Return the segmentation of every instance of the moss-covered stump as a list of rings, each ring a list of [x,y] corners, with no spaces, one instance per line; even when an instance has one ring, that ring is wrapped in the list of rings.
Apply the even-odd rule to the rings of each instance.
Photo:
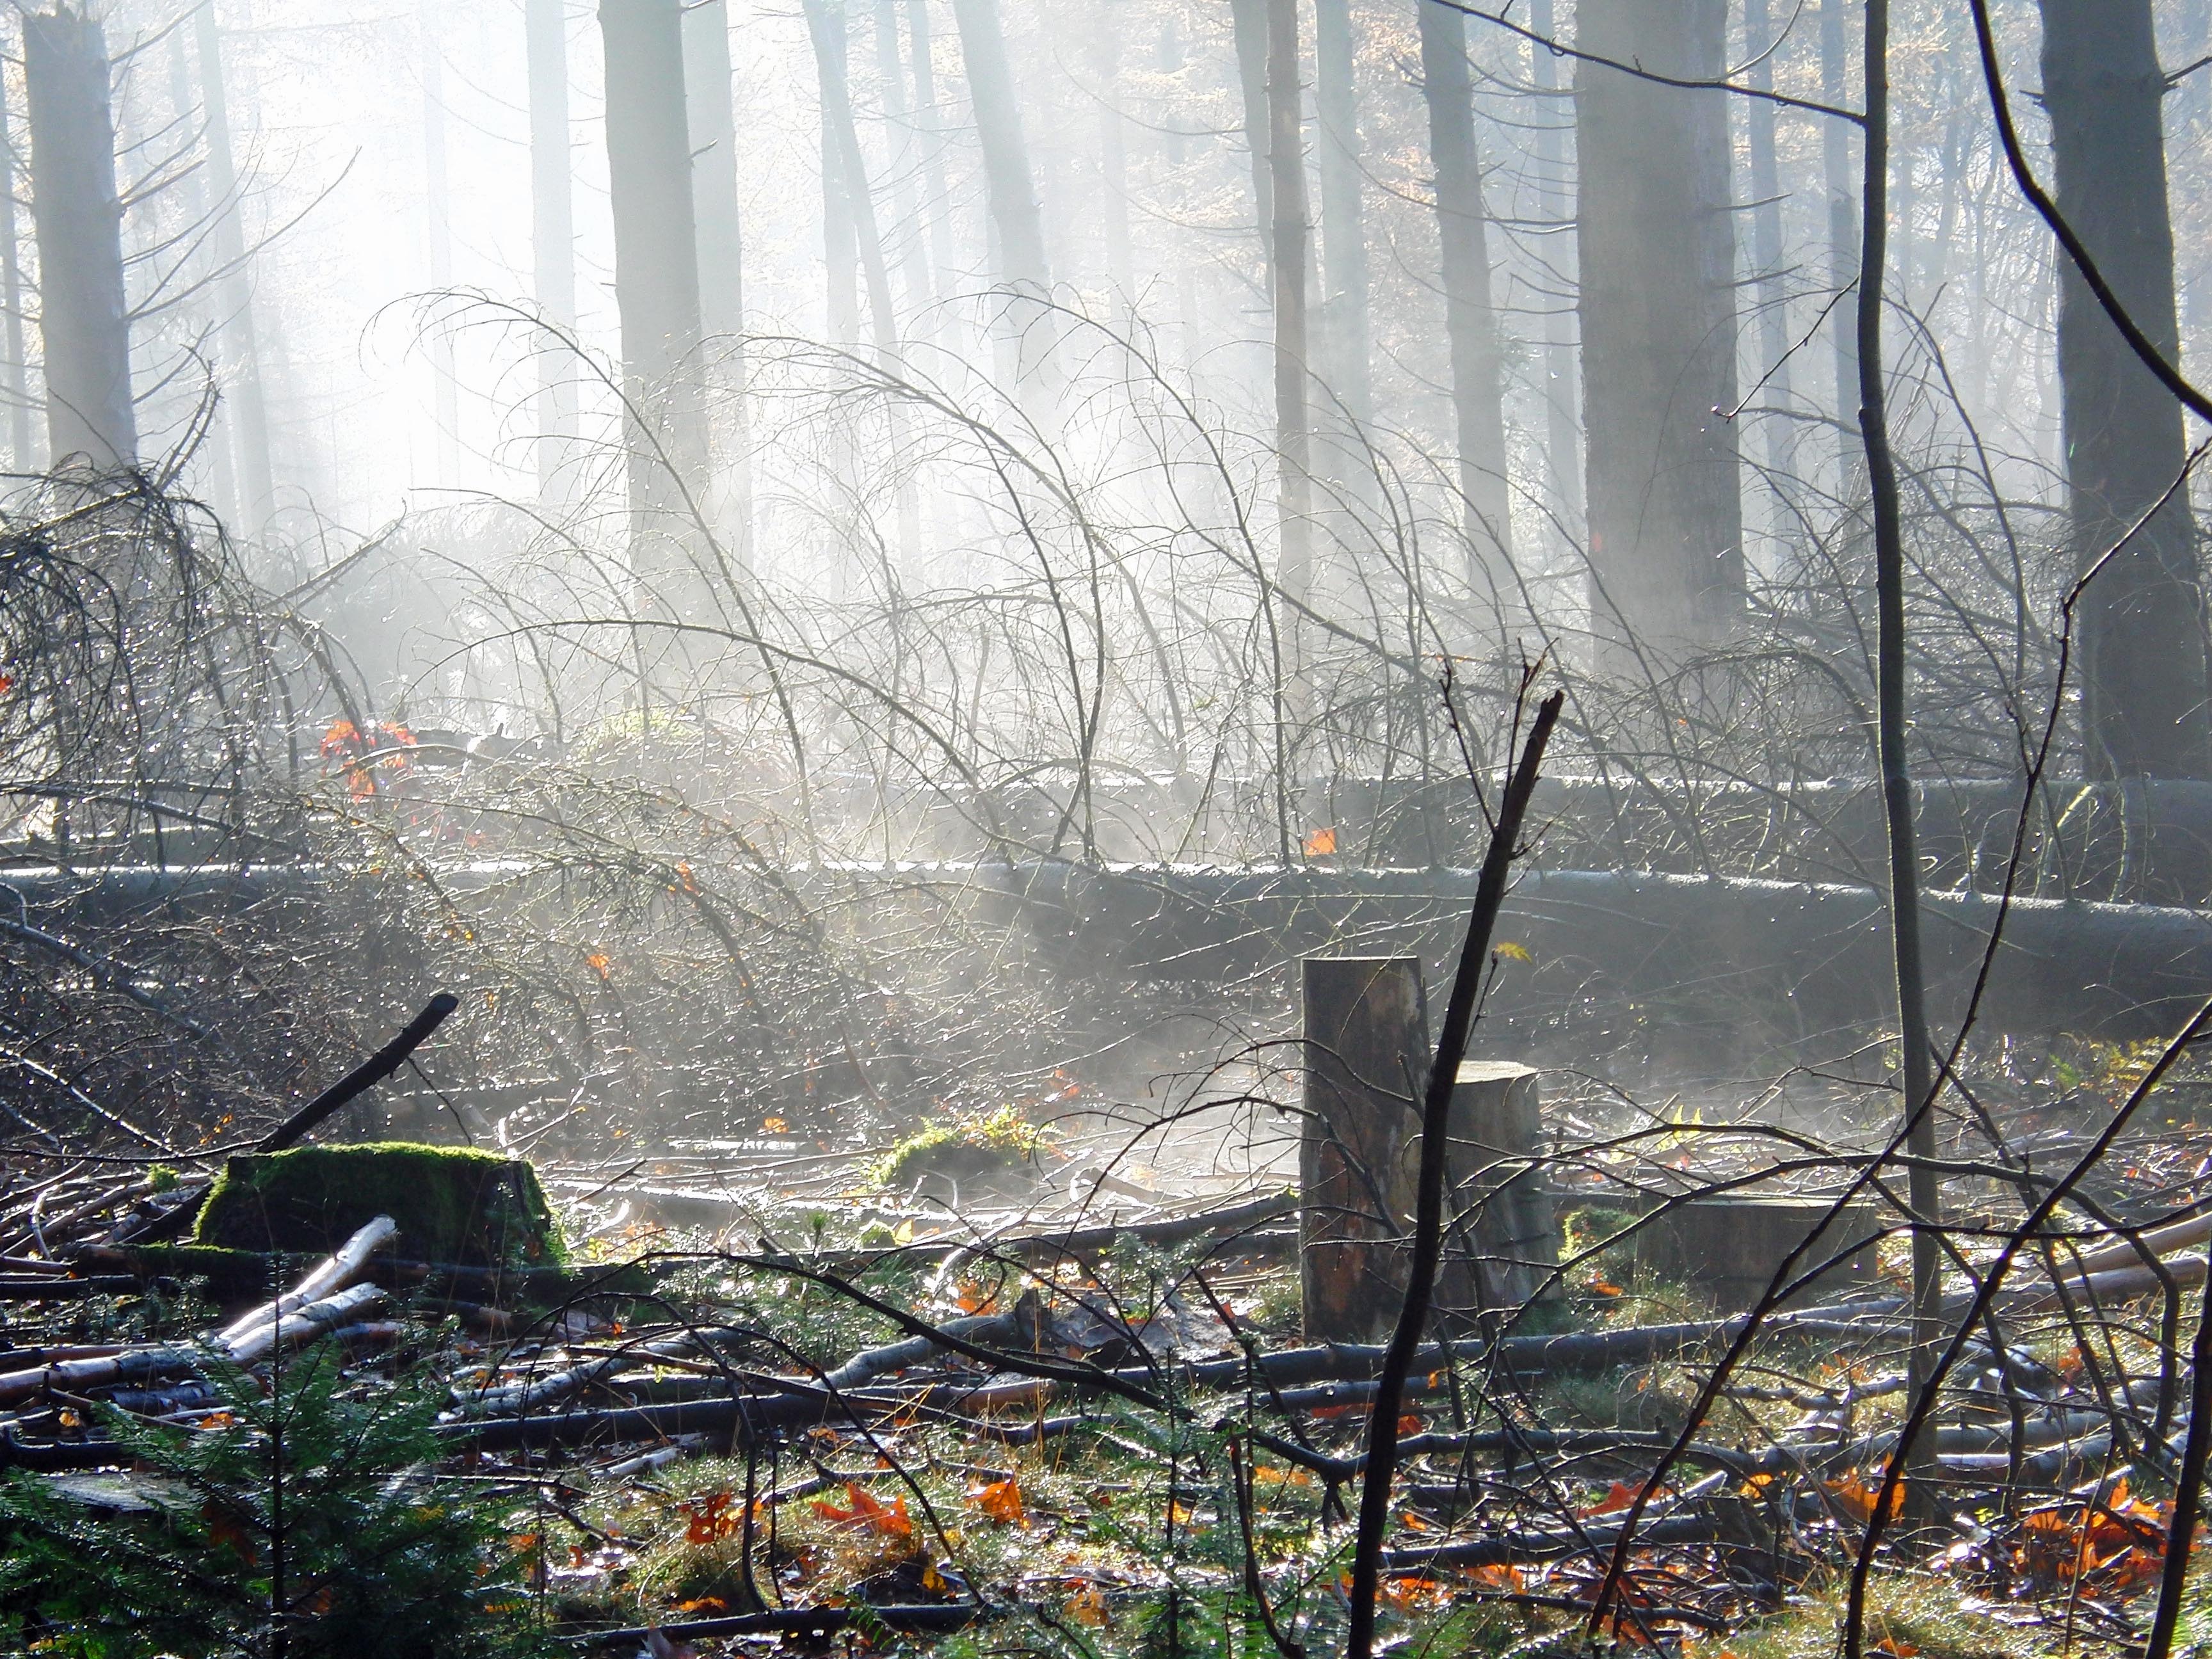
[[[389,1214],[398,1225],[398,1254],[414,1259],[481,1267],[524,1267],[559,1265],[566,1257],[560,1231],[530,1164],[475,1150],[392,1142],[307,1147],[233,1158],[209,1194],[197,1220],[194,1243],[248,1251],[323,1254],[335,1249],[377,1214]]]

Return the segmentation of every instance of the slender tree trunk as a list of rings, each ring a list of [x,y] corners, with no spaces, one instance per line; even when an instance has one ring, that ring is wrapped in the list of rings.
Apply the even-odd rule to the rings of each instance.
[[[826,282],[826,301],[830,337],[836,344],[850,347],[860,339],[860,275],[858,236],[847,171],[837,137],[832,99],[824,88],[833,81],[841,85],[845,78],[847,43],[840,10],[840,26],[824,33],[818,29],[814,9],[805,9],[811,50],[815,59],[820,106],[820,152],[823,199],[823,241]],[[835,56],[835,64],[825,68],[824,52]]]
[[[1753,282],[1759,307],[1759,368],[1766,378],[1760,402],[1785,411],[1791,402],[1788,294],[1784,268],[1782,206],[1776,136],[1776,106],[1763,100],[1749,99],[1744,101],[1753,201]],[[1773,82],[1773,56],[1778,46],[1769,0],[1745,0],[1746,83],[1770,90]],[[1795,428],[1788,414],[1761,418],[1771,489],[1784,489],[1794,466]]]
[[[1121,32],[1127,19],[1112,0],[1095,0],[1091,44],[1093,69],[1097,81],[1097,142],[1102,190],[1097,209],[1103,216],[1107,273],[1115,292],[1115,315],[1125,323],[1130,318],[1135,291],[1132,252],[1124,122],[1119,104]]]
[[[116,185],[110,64],[101,27],[88,15],[59,6],[52,12],[23,14],[34,228],[40,253],[40,320],[46,374],[49,451],[56,463],[76,455],[99,467],[136,465],[137,441],[130,362],[131,339],[120,236],[122,211]]]
[[[935,289],[913,187],[913,161],[916,150],[917,129],[908,105],[906,70],[901,45],[897,0],[875,0],[874,25],[878,75],[884,121],[888,133],[893,216],[908,317],[924,319],[932,331],[935,325]]]
[[[606,138],[615,237],[615,289],[621,325],[633,555],[648,607],[687,615],[692,559],[677,550],[690,535],[685,495],[698,489],[708,456],[696,356],[702,332],[678,0],[601,0],[599,14],[605,46]]]
[[[222,319],[218,311],[204,327],[198,345],[205,353],[209,388],[217,396],[218,406],[204,434],[214,481],[213,495],[225,524],[242,529],[246,517],[240,491],[229,423],[224,418],[228,400],[221,392],[226,354],[219,340]],[[171,118],[176,131],[189,131],[198,125],[199,101],[195,95],[186,37],[180,29],[169,36],[168,65]],[[196,227],[208,226],[211,219],[207,185],[211,167],[196,167],[180,183],[186,222]],[[221,272],[210,267],[215,252],[210,242],[204,242],[188,259],[188,279],[196,289],[221,301],[214,283]]]
[[[1328,371],[1333,388],[1352,417],[1364,426],[1372,418],[1368,279],[1358,113],[1355,37],[1348,0],[1316,0],[1316,109],[1320,129],[1318,149],[1322,204],[1325,335],[1329,343]]]
[[[750,566],[752,513],[746,353],[742,338],[744,323],[744,246],[739,209],[737,137],[726,0],[694,0],[683,12],[682,29],[687,118],[692,148],[692,196],[698,255],[702,331],[715,340],[716,405],[708,426],[712,451],[711,513],[729,536],[740,566]]]
[[[1267,281],[1273,282],[1273,258],[1271,240],[1273,222],[1273,178],[1269,165],[1269,118],[1267,100],[1268,0],[1230,0],[1234,50],[1237,66],[1243,130],[1249,154],[1255,211],[1255,223],[1267,266]]]
[[[1844,122],[1823,121],[1821,140],[1829,231],[1830,282],[1832,292],[1840,297],[1857,281],[1860,270],[1859,218],[1851,165],[1850,129]],[[1822,100],[1838,107],[1847,104],[1849,59],[1846,10],[1850,0],[1820,0],[1820,19]],[[1856,407],[1859,383],[1856,334],[1849,321],[1852,307],[1839,303],[1832,314],[1829,330],[1833,344],[1836,408],[1840,415]],[[1863,453],[1849,430],[1847,417],[1838,436],[1841,455],[1838,493],[1847,497],[1856,493],[1850,481],[1863,471]]]
[[[1741,628],[1746,597],[1735,428],[1716,413],[1736,403],[1734,253],[1726,110],[1719,93],[1674,88],[1586,60],[1577,70],[1581,198],[1578,226],[1593,621],[1605,660],[1624,666],[1640,650],[1674,657],[1731,637]],[[1686,79],[1713,79],[1725,70],[1726,0],[1581,0],[1577,45],[1597,57]]]
[[[551,325],[573,337],[577,318],[572,167],[565,0],[526,0],[525,18],[532,158],[533,288],[538,307]],[[568,493],[564,472],[573,456],[578,425],[574,366],[566,346],[552,346],[538,351],[537,465],[541,495],[550,501]]]
[[[928,198],[926,212],[934,287],[946,292],[957,284],[951,199],[946,167],[943,117],[936,88],[928,0],[908,0],[908,58],[914,79],[915,125],[923,145],[923,175]],[[938,334],[941,342],[955,356],[961,354],[963,330],[956,310],[947,307]]]
[[[682,29],[687,115],[692,152],[692,193],[698,252],[702,327],[708,335],[732,335],[741,330],[743,309],[742,255],[728,18],[726,0],[690,0],[684,11]]]
[[[260,530],[276,507],[268,413],[261,367],[261,350],[242,222],[221,31],[212,0],[196,13],[195,24],[214,225],[213,245],[218,270],[217,296],[223,319],[222,333],[230,428],[237,465],[241,527],[250,533]]]
[[[1866,118],[1863,184],[1863,276],[1855,310],[1858,422],[1869,489],[1877,577],[1878,648],[1878,741],[1889,859],[1890,907],[1900,1022],[1900,1083],[1907,1148],[1914,1161],[1906,1176],[1912,1219],[1913,1346],[1909,1366],[1916,1400],[1932,1383],[1943,1335],[1941,1238],[1942,1209],[1934,1105],[1936,1079],[1928,1016],[1919,911],[1919,860],[1916,846],[1909,748],[1910,686],[1905,633],[1904,536],[1898,479],[1887,428],[1881,325],[1887,253],[1889,154],[1888,0],[1868,0],[1863,106]],[[1905,1450],[1912,1478],[1907,1492],[1908,1512],[1922,1526],[1936,1521],[1941,1495],[1934,1435],[1924,1434]]]
[[[5,362],[0,365],[9,409],[11,468],[18,473],[33,473],[44,468],[33,436],[23,322],[24,289],[16,213],[16,191],[28,173],[19,163],[11,112],[3,87],[0,88],[0,157],[5,167],[4,188],[0,188],[0,309],[4,309]]]
[[[441,295],[453,285],[450,194],[442,85],[442,40],[433,0],[422,0],[418,14],[422,88],[423,149],[428,287]],[[458,374],[452,328],[442,316],[433,326],[428,343],[434,387],[436,482],[449,488],[459,483],[461,471]]]
[[[1009,289],[1041,302],[1049,295],[1051,281],[1041,216],[1030,157],[996,0],[952,0],[983,161],[988,210],[998,239],[999,270]],[[1048,318],[1030,306],[1007,307],[1005,319],[1018,340],[1018,384],[1024,390],[1056,396],[1055,335]]]
[[[1498,323],[1492,303],[1491,271],[1463,13],[1424,0],[1418,15],[1431,157],[1435,179],[1460,490],[1469,558],[1469,580],[1481,599],[1504,614],[1522,609],[1514,575]]]
[[[1542,241],[1559,286],[1558,294],[1547,296],[1544,356],[1544,398],[1550,473],[1560,514],[1573,535],[1583,513],[1583,465],[1575,338],[1573,244],[1570,237],[1553,234]],[[1575,210],[1571,191],[1571,167],[1567,151],[1572,125],[1568,107],[1549,96],[1540,102],[1535,116],[1540,210],[1547,226],[1565,227]],[[1532,82],[1545,94],[1560,90],[1559,61],[1550,50],[1531,44]],[[1553,0],[1532,0],[1529,15],[1533,29],[1546,39],[1556,38]]]
[[[1306,600],[1312,585],[1310,531],[1310,451],[1307,389],[1309,359],[1307,288],[1309,221],[1303,136],[1298,0],[1267,0],[1267,157],[1273,217],[1270,237],[1273,283],[1274,335],[1273,375],[1277,422],[1278,496],[1282,586],[1294,599]]]
[[[802,0],[814,51],[822,100],[826,154],[847,219],[852,228],[866,284],[878,357],[888,372],[896,365],[896,323],[867,172],[860,146],[848,78],[848,27],[843,0]]]
[[[2183,412],[2124,342],[2070,260],[2061,258],[2057,338],[2061,399],[2075,568],[2085,571],[2170,489],[2172,496],[2085,590],[2081,611],[2085,762],[2091,777],[2208,776],[2207,679],[2203,603],[2191,509],[2185,491],[2171,490],[2185,459]],[[2152,0],[2042,0],[2044,104],[2050,116],[2057,204],[2131,318],[2172,361],[2180,351],[2161,110],[2166,87],[2157,52]]]

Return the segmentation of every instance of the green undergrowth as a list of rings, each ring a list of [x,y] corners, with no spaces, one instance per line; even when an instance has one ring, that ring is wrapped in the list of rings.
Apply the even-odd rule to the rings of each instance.
[[[1864,1648],[1870,1653],[1916,1656],[1917,1659],[2021,1659],[2056,1650],[2057,1631],[2029,1622],[2003,1621],[1965,1604],[1960,1585],[1936,1577],[1887,1571],[1869,1582]],[[1813,1594],[1793,1597],[1782,1611],[1753,1621],[1705,1650],[1724,1647],[1741,1659],[1835,1659],[1845,1605],[1845,1589],[1840,1582]]]
[[[972,1114],[930,1124],[895,1146],[874,1168],[874,1183],[883,1188],[904,1188],[933,1176],[956,1182],[1003,1177],[1035,1165],[1049,1146],[1048,1131],[1029,1121],[1016,1107],[1008,1104],[987,1114]]]

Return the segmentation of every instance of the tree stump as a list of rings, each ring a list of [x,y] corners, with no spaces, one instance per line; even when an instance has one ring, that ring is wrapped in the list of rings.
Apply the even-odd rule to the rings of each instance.
[[[1832,1204],[1829,1199],[1757,1193],[1711,1193],[1673,1201],[1650,1216],[1632,1237],[1633,1267],[1638,1281],[1672,1279],[1709,1291],[1721,1313],[1746,1312],[1761,1299],[1785,1256],[1812,1236],[1814,1243],[1796,1264],[1793,1278],[1831,1262],[1815,1281],[1779,1303],[1780,1307],[1803,1306],[1868,1288],[1876,1279],[1875,1245],[1881,1232],[1879,1212],[1873,1203],[1854,1201],[1832,1220],[1823,1221]]]
[[[481,1267],[557,1266],[564,1252],[559,1229],[529,1163],[472,1149],[396,1142],[312,1146],[233,1158],[207,1197],[198,1218],[194,1243],[244,1250],[325,1255],[378,1214],[390,1214],[399,1225],[398,1252],[422,1260]]]
[[[1453,1214],[1467,1218],[1448,1235],[1446,1261],[1437,1302],[1439,1314],[1463,1318],[1516,1308],[1535,1297],[1559,1261],[1559,1234],[1551,1189],[1537,1163],[1545,1151],[1537,1073],[1528,1066],[1500,1061],[1465,1061],[1458,1071],[1452,1108],[1449,1170]]]
[[[1420,963],[1413,957],[1312,957],[1304,961],[1305,1120],[1301,1146],[1300,1253],[1304,1333],[1310,1340],[1372,1341],[1389,1333],[1403,1302],[1408,1261],[1403,1241],[1412,1193],[1402,1156],[1418,1121],[1417,1089],[1428,1063],[1428,1040]]]

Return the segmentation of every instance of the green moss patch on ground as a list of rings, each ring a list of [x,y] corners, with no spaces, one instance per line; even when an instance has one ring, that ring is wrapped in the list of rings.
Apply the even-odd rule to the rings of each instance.
[[[479,1267],[556,1266],[566,1259],[560,1230],[530,1164],[472,1149],[391,1142],[301,1148],[233,1158],[209,1194],[196,1224],[193,1243],[240,1250],[322,1253],[334,1249],[378,1214],[389,1214],[399,1226],[398,1253],[424,1260]]]

